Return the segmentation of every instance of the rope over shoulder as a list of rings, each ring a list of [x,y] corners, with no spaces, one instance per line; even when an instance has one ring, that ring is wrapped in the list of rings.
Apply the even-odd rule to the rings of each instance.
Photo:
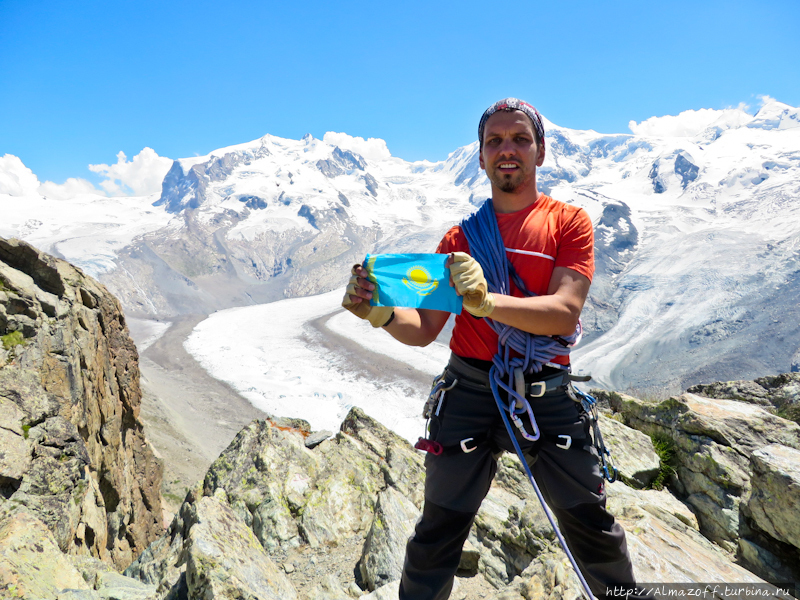
[[[556,357],[567,355],[571,347],[578,343],[581,336],[581,327],[579,323],[574,334],[566,338],[557,338],[529,333],[484,317],[489,325],[498,335],[498,350],[493,358],[490,373],[490,387],[511,441],[546,515],[588,598],[595,599],[559,528],[554,516],[548,507],[530,469],[512,428],[512,421],[525,439],[535,441],[539,439],[540,433],[529,402],[525,396],[524,374],[539,373],[545,365],[565,369],[569,367],[550,362]],[[461,223],[461,227],[467,239],[471,256],[480,263],[490,292],[509,295],[511,278],[522,293],[529,297],[533,295],[525,286],[507,259],[504,245],[497,222],[492,200],[488,199],[479,210]],[[532,434],[527,432],[522,421],[518,416],[523,413],[528,413],[533,430]],[[504,404],[500,392],[501,388],[508,393],[508,405]],[[511,357],[511,350],[516,351],[520,356]]]

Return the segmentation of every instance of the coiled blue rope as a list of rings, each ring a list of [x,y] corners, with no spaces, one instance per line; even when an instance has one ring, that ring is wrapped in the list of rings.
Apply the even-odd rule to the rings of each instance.
[[[498,350],[492,360],[493,364],[490,374],[493,392],[498,396],[498,389],[504,390],[508,395],[509,401],[506,409],[513,417],[528,411],[534,431],[531,435],[523,433],[525,438],[534,441],[538,438],[538,427],[526,399],[515,390],[514,371],[520,367],[524,374],[539,373],[545,365],[563,369],[567,367],[550,362],[556,357],[568,355],[571,347],[579,341],[581,333],[580,323],[572,335],[566,338],[532,334],[493,320],[487,316],[486,322],[498,334]],[[518,289],[527,296],[535,295],[527,289],[507,259],[505,247],[498,227],[492,200],[488,199],[478,211],[460,224],[468,242],[471,256],[481,264],[490,292],[511,296],[510,282],[512,278]],[[512,357],[512,350],[518,355]]]
[[[485,317],[488,324],[498,335],[498,351],[493,357],[490,378],[491,389],[510,439],[547,517],[583,588],[589,599],[595,599],[558,526],[554,516],[547,505],[512,429],[512,421],[525,439],[534,441],[541,437],[533,412],[525,395],[517,392],[515,385],[515,371],[521,367],[523,374],[538,373],[546,365],[565,369],[563,365],[550,363],[555,357],[569,354],[570,348],[580,340],[581,330],[579,323],[574,334],[566,338],[559,338],[528,333]],[[527,296],[535,295],[528,291],[508,260],[497,222],[492,200],[488,199],[478,211],[460,224],[467,239],[471,256],[480,263],[490,292],[511,296],[510,283],[511,277],[519,290]],[[526,432],[519,415],[527,411],[534,433]],[[504,403],[500,392],[502,388],[508,395],[508,404]],[[520,356],[511,357],[512,350]]]

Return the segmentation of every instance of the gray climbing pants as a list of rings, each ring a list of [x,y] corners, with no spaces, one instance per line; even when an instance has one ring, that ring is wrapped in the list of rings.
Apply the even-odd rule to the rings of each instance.
[[[444,382],[449,386],[457,379],[457,384],[446,393],[437,417],[431,419],[430,438],[445,447],[441,455],[428,454],[426,458],[425,506],[414,535],[408,543],[399,595],[399,600],[446,600],[450,594],[463,546],[480,505],[487,493],[497,469],[496,459],[504,451],[515,452],[489,387],[488,373],[452,355]],[[605,509],[605,489],[597,453],[591,443],[589,419],[580,405],[571,399],[562,386],[530,401],[542,435],[535,443],[525,440],[519,432],[515,434],[544,498],[555,515],[569,547],[595,596],[603,598],[609,585],[633,585],[634,578],[623,529]],[[528,432],[532,431],[529,421],[524,419]]]

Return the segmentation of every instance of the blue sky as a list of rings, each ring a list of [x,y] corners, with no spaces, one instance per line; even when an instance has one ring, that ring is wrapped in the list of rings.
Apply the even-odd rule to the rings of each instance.
[[[548,119],[561,126],[612,133],[629,132],[628,122],[703,108],[721,109],[745,103],[756,109],[763,94],[794,106],[800,106],[800,4],[795,0],[668,2],[516,2],[503,5],[465,0],[449,2],[297,2],[123,1],[0,0],[0,155],[15,154],[43,181],[63,182],[68,176],[98,180],[88,169],[89,163],[113,163],[121,150],[130,158],[147,146],[169,158],[189,157],[270,134],[297,139],[307,132],[321,139],[326,130],[385,139],[392,154],[408,160],[438,160],[475,139],[478,119],[486,105],[510,94],[534,103]]]

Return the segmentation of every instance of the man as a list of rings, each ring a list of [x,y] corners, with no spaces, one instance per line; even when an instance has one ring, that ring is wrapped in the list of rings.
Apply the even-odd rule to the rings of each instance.
[[[508,283],[508,294],[490,293],[481,263],[474,259],[467,238],[477,230],[466,222],[447,231],[436,252],[450,254],[451,283],[463,298],[465,312],[457,316],[450,344],[452,354],[442,383],[447,390],[431,422],[430,438],[443,452],[426,456],[425,506],[414,535],[408,543],[399,600],[445,600],[450,595],[463,544],[496,471],[496,458],[504,451],[515,451],[490,388],[491,361],[498,352],[498,335],[494,328],[497,323],[539,336],[566,338],[575,334],[594,270],[592,224],[585,211],[554,200],[537,190],[536,171],[545,159],[545,138],[540,114],[529,104],[509,97],[487,108],[479,124],[480,163],[491,183],[492,197],[486,210],[492,209],[514,280]],[[590,442],[588,417],[580,404],[570,397],[568,371],[569,357],[566,351],[524,373],[526,389],[538,390],[528,396],[535,419],[522,420],[524,428],[514,434],[584,576],[595,595],[603,598],[609,585],[632,585],[634,581],[623,530],[605,509],[605,491],[596,451]],[[356,265],[342,305],[407,345],[427,345],[437,337],[450,315],[441,311],[368,306],[374,287],[362,266]],[[533,439],[537,426],[542,435]]]

